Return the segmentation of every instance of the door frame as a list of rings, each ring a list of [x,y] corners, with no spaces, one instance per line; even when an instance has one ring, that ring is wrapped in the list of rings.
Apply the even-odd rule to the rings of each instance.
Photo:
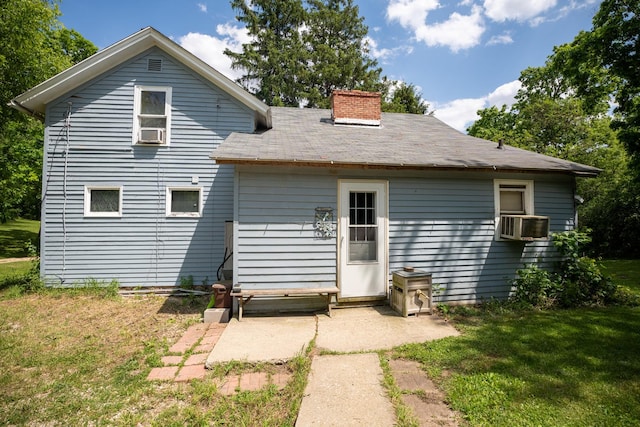
[[[360,302],[374,302],[388,299],[389,285],[388,286],[389,277],[388,256],[389,239],[388,234],[389,224],[389,181],[380,179],[338,179],[337,198],[337,243],[336,247],[337,255],[337,271],[336,284],[339,289],[337,300],[339,303]],[[343,244],[349,244],[343,240],[349,237],[343,235],[342,216],[344,207],[342,205],[342,194],[344,187],[352,184],[382,184],[384,189],[384,195],[382,199],[382,211],[378,214],[384,218],[384,223],[379,229],[379,233],[383,240],[382,249],[384,253],[380,257],[383,264],[383,272],[381,280],[384,282],[384,295],[376,296],[346,297],[342,297],[342,263],[344,254],[343,251]]]

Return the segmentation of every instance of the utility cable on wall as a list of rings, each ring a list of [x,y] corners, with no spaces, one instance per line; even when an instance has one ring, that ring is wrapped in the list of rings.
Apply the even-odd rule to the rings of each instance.
[[[65,145],[64,158],[63,183],[63,195],[62,218],[63,239],[62,246],[62,269],[61,282],[64,283],[66,270],[66,252],[67,232],[66,217],[67,195],[68,158],[69,157],[70,135],[71,119],[72,101],[67,101],[68,106],[64,124],[66,141]]]

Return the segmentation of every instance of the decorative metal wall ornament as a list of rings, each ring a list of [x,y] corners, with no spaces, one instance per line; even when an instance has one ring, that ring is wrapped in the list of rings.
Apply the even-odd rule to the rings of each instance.
[[[327,239],[334,237],[336,232],[336,225],[334,221],[334,217],[333,208],[329,208],[317,207],[315,210],[315,215],[314,224],[315,234],[316,238]]]

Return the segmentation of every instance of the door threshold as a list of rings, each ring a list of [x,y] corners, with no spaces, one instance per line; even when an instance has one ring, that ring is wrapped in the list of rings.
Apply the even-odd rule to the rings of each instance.
[[[358,301],[340,301],[332,307],[336,309],[347,308],[367,307],[382,306],[389,305],[389,301],[386,297],[379,299],[374,300]]]

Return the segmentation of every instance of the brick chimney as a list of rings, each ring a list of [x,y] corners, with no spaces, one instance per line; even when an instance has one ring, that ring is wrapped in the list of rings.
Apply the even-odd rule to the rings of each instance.
[[[379,126],[381,122],[381,108],[380,93],[355,90],[334,90],[331,97],[332,117],[334,124],[349,124],[375,126]]]

